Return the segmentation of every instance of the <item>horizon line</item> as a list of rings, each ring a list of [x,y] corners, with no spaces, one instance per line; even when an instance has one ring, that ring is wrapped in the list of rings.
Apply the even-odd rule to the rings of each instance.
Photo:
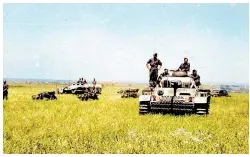
[[[77,81],[77,79],[73,80],[75,79],[50,79],[46,78],[48,79],[31,78],[19,78],[7,77],[3,77],[4,81],[5,79],[16,80],[14,79],[24,80],[45,80],[50,81],[48,80],[55,81],[66,81],[64,82],[69,81]],[[233,85],[236,84],[249,85],[249,82],[223,82],[224,83],[220,82],[205,82],[202,84],[207,85],[212,84],[216,85],[220,84],[221,85],[225,84],[223,85],[229,84]],[[105,82],[103,83],[107,82],[112,83],[110,82],[117,83],[128,83],[143,84],[148,84],[148,82],[144,81],[146,82],[142,81],[121,81],[117,80],[119,81],[109,80],[101,80],[97,82]]]

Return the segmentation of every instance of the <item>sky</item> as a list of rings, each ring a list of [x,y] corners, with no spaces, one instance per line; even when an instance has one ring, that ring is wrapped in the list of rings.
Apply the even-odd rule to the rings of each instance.
[[[97,81],[122,81],[145,82],[149,81],[149,73],[145,63],[152,57],[154,52],[158,52],[158,57],[164,65],[159,73],[163,72],[163,68],[173,69],[177,69],[182,62],[184,57],[188,57],[191,65],[191,70],[196,69],[201,78],[201,83],[249,83],[249,8],[248,4],[231,4],[227,3],[223,4],[215,3],[217,4],[198,4],[192,3],[188,4],[120,4],[29,4],[4,4],[3,10],[4,14],[3,21],[3,78],[12,78],[51,79],[70,79],[76,80],[81,77],[91,80],[95,77]]]

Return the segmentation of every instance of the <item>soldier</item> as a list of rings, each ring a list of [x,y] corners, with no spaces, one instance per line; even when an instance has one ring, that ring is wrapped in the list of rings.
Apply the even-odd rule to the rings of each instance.
[[[188,63],[188,58],[185,57],[184,59],[184,63],[181,64],[178,70],[179,71],[185,71],[186,73],[190,71],[190,63]]]
[[[199,87],[201,85],[200,80],[200,76],[198,75],[196,70],[193,70],[193,73],[190,75],[191,79],[192,77],[194,81],[196,86]]]
[[[94,81],[93,79],[92,83],[95,87],[96,84],[96,81],[94,77]]]
[[[8,100],[8,85],[5,80],[3,83],[3,101],[4,99]]]
[[[153,58],[149,59],[146,65],[146,66],[149,70],[149,76],[150,74],[149,78],[150,76],[149,81],[149,86],[152,87],[156,87],[157,83],[158,73],[158,69],[159,71],[162,65],[162,62],[158,59],[157,58],[157,54],[156,52],[153,56]]]
[[[162,78],[169,75],[168,70],[169,69],[165,68],[163,74],[162,72],[158,78],[158,83],[156,84],[159,84],[161,82]]]
[[[77,83],[81,83],[81,78],[79,78],[79,81],[78,79]]]
[[[83,79],[83,83],[86,84],[87,83],[86,79]]]

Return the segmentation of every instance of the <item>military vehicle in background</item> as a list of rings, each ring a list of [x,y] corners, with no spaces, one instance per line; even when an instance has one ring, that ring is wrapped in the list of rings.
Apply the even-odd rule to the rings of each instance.
[[[144,89],[141,94],[139,98],[139,114],[143,114],[159,112],[164,113],[186,113],[205,114],[209,114],[210,102],[210,90],[206,89],[198,89],[195,84],[194,80],[188,76],[186,72],[170,70],[168,76],[163,77],[159,84],[156,88],[152,88]]]
[[[51,91],[53,92],[42,92],[36,95],[33,95],[32,98],[34,100],[44,100],[42,99],[51,100],[56,100],[57,98],[55,95],[55,91]]]
[[[84,89],[85,92],[81,94],[78,95],[78,98],[83,101],[83,100],[88,101],[90,99],[96,100],[100,99],[98,97],[99,93],[100,95],[102,91],[102,85],[100,84],[95,84],[97,85],[91,84],[85,84],[84,87],[85,91]]]
[[[61,88],[57,88],[57,93],[60,94],[83,94],[85,92],[86,88],[84,83],[74,83],[66,87]]]
[[[97,94],[102,94],[102,85],[100,84],[92,85],[94,84],[85,84],[83,87],[85,91],[89,91],[88,92],[93,90],[94,87]]]
[[[88,92],[91,91],[94,86],[95,86],[97,93],[97,94],[101,94],[102,90],[102,86],[101,84],[97,84],[95,85],[82,82],[77,82],[79,83],[74,83],[66,87],[61,88],[57,88],[57,93],[60,94],[83,94]]]
[[[230,97],[230,96],[226,90],[214,90],[211,92],[211,96],[214,97],[220,97],[225,96],[226,97]]]
[[[122,90],[118,91],[117,93],[121,94],[121,98],[130,98],[130,97],[134,98],[138,98],[139,96],[138,91],[140,90],[136,88],[128,88],[130,89]]]
[[[86,93],[79,95],[78,96],[79,99],[83,101],[88,101],[90,99],[94,100],[98,100],[99,98],[98,99],[98,94],[95,92],[86,92]]]

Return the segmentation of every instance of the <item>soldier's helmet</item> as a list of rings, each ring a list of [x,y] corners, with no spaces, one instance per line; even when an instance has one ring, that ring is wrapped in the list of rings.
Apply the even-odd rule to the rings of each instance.
[[[157,57],[157,53],[153,53],[155,54],[152,56]]]
[[[198,71],[194,69],[193,72],[194,73]]]
[[[6,84],[6,80],[4,80],[3,83]]]

